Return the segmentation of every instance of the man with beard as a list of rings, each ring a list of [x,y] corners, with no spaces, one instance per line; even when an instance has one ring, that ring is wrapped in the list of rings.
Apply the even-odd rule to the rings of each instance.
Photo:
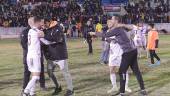
[[[125,92],[126,78],[126,74],[129,67],[131,67],[132,70],[136,77],[136,79],[137,79],[140,86],[141,91],[140,92],[140,96],[147,96],[147,94],[145,90],[143,79],[139,68],[138,65],[137,54],[137,50],[132,40],[128,37],[127,32],[125,29],[119,26],[120,22],[120,17],[118,16],[113,16],[111,19],[112,25],[113,23],[112,27],[109,32],[108,32],[104,35],[102,35],[106,38],[109,38],[115,36],[115,40],[116,39],[118,44],[119,44],[123,51],[121,62],[119,70],[120,82],[120,88],[119,92],[120,92],[119,96],[125,96]],[[90,34],[92,35],[96,35],[95,34],[91,32]]]
[[[47,65],[47,71],[49,76],[52,80],[54,83],[56,87],[55,90],[52,95],[56,95],[60,93],[62,90],[61,86],[59,85],[55,76],[54,73],[53,73],[56,66],[57,65],[58,65],[66,81],[67,85],[67,90],[65,94],[65,96],[69,96],[73,95],[74,92],[73,89],[72,79],[70,74],[68,70],[68,65],[67,61],[68,57],[67,48],[65,40],[65,38],[62,26],[60,26],[60,25],[57,21],[53,21],[48,19],[49,20],[45,20],[45,27],[46,27],[44,39],[45,39],[52,43],[51,44],[44,47],[45,55],[48,64]]]

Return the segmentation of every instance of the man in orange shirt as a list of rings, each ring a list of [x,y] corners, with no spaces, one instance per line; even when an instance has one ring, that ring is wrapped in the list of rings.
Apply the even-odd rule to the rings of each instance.
[[[151,60],[151,64],[148,66],[152,66],[151,67],[156,65],[160,65],[160,59],[157,55],[155,51],[156,49],[157,47],[158,49],[158,44],[159,38],[157,30],[154,28],[154,24],[149,24],[151,30],[148,32],[148,37],[147,48],[149,51]],[[155,64],[154,59],[155,57],[157,60],[157,61]]]

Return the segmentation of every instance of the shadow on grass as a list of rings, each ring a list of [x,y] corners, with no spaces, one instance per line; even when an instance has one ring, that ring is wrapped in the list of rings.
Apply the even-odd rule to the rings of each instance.
[[[71,70],[73,70],[79,68],[83,68],[91,66],[98,64],[100,65],[99,62],[78,62],[76,63],[71,66],[70,65]]]
[[[152,80],[148,80],[147,84],[146,85],[147,88],[151,88],[149,91],[148,89],[148,93],[150,93],[156,90],[157,89],[158,89],[164,86],[169,83],[170,79],[169,75],[170,73],[170,72],[163,72],[165,73],[161,73],[157,78],[158,79]],[[152,88],[152,87],[153,87],[154,88]]]
[[[21,78],[19,79],[12,79],[5,81],[0,81],[0,90],[5,89],[11,87],[15,87],[17,85],[21,85],[22,81],[21,83],[22,79]]]
[[[170,53],[170,49],[168,52],[167,50],[164,52],[160,52],[157,54],[161,56],[164,55],[170,55],[167,53]]]
[[[160,89],[168,84],[169,84],[170,78],[169,74],[170,76],[170,71],[166,72],[155,72],[155,76],[153,78],[152,75],[149,79],[149,76],[147,80],[146,78],[144,82],[145,84],[145,86],[147,90],[148,94],[150,94],[154,92],[155,90]],[[131,86],[135,87],[133,86],[137,87],[138,85],[139,84],[135,83]],[[129,95],[134,95],[135,93],[139,91],[138,89],[137,91],[136,91]],[[170,61],[164,63],[165,65],[166,63],[168,68],[168,65],[170,62]],[[146,73],[143,75],[148,75]],[[166,89],[165,92],[167,91]]]
[[[88,91],[99,88],[102,86],[103,86],[109,82],[108,80],[108,76],[105,75],[107,74],[102,74],[104,75],[87,76],[89,77],[78,81],[77,80],[77,85],[75,87],[76,93],[80,93]]]
[[[8,77],[14,75],[20,76],[24,74],[21,72],[17,72],[19,73],[10,74],[12,73],[7,73],[0,75],[1,78],[6,77]]]

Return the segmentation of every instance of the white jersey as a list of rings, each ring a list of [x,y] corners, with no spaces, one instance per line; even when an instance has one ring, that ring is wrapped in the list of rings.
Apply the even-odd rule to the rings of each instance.
[[[111,59],[114,59],[118,57],[121,57],[123,53],[123,51],[121,47],[118,43],[111,42],[110,45],[110,52],[109,52],[111,57],[113,58]]]
[[[142,25],[144,26],[140,27],[141,30],[143,35],[145,35],[147,31],[147,29],[148,29],[146,25]]]
[[[27,56],[30,57],[37,56],[41,56],[41,54],[40,49],[41,51],[40,46],[40,38],[38,36],[38,31],[40,30],[33,28],[35,29],[30,29],[28,33],[28,52]]]
[[[116,43],[113,41],[111,41],[110,46],[109,59],[109,66],[120,66],[122,57],[123,51],[121,47],[118,43]]]
[[[133,29],[135,36],[134,38],[141,38],[143,34],[142,33],[142,29],[140,27],[136,27]]]
[[[135,46],[138,46],[136,47],[141,46],[145,46],[146,44],[145,34],[144,32],[145,30],[141,28],[143,27],[136,27],[135,25],[133,29],[134,33],[134,40]]]

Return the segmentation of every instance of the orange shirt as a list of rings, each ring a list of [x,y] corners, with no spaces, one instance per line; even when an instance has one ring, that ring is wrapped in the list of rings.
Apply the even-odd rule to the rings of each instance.
[[[155,50],[155,44],[156,46],[155,41],[156,40],[160,39],[159,38],[158,33],[156,30],[152,30],[148,32],[148,36],[147,49],[150,50]]]

